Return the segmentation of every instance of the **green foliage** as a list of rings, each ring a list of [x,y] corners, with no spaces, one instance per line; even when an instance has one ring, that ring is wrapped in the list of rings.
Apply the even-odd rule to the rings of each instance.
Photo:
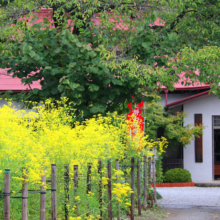
[[[120,113],[127,113],[127,103],[132,102],[132,96],[139,97],[138,102],[141,100],[148,100],[152,99],[141,95],[148,83],[148,77],[137,74],[129,73],[128,71],[131,67],[125,64],[125,67],[118,66],[125,69],[119,72],[116,77],[115,69],[111,69],[102,62],[102,54],[107,51],[101,46],[94,48],[87,45],[87,43],[81,41],[67,30],[60,32],[56,29],[41,29],[39,24],[31,27],[29,32],[24,35],[22,41],[14,41],[10,49],[14,52],[12,57],[7,54],[3,54],[1,58],[3,62],[0,65],[3,68],[10,68],[9,73],[13,73],[14,76],[21,78],[23,83],[31,85],[34,81],[40,80],[42,86],[42,90],[34,89],[28,94],[22,93],[11,96],[18,101],[27,101],[29,100],[38,102],[46,100],[48,97],[55,98],[66,97],[75,104],[76,111],[76,115],[80,117],[82,116],[87,118],[99,113],[104,114],[108,111],[112,112],[116,110]],[[123,72],[127,71],[126,76]]]
[[[29,0],[13,0],[0,7],[0,25],[2,29],[0,47],[1,51],[0,62],[0,68],[10,68],[9,73],[21,79],[23,83],[31,85],[34,81],[39,80],[42,86],[42,90],[33,89],[29,93],[13,94],[12,99],[19,101],[37,101],[49,98],[58,99],[63,96],[68,97],[75,105],[80,119],[82,114],[86,117],[90,117],[94,114],[117,110],[121,113],[127,113],[127,103],[132,101],[132,96],[136,98],[132,102],[137,103],[143,100],[150,100],[143,96],[144,90],[153,91],[158,87],[158,82],[171,90],[174,89],[173,85],[179,79],[178,74],[182,71],[193,71],[199,68],[201,73],[199,76],[193,73],[188,76],[194,81],[198,79],[203,83],[211,83],[211,88],[215,95],[219,93],[219,75],[220,69],[219,42],[220,24],[219,26],[220,0],[212,1],[165,0],[157,1],[129,0],[125,2],[121,0],[106,1],[50,0],[37,1]],[[41,8],[52,8],[53,29],[45,27],[50,23],[49,19],[44,19],[45,24],[41,23],[30,27],[25,19],[18,19],[25,15],[29,22],[36,20],[36,16],[30,17],[31,13],[39,10]],[[165,22],[154,23],[158,18],[162,18]],[[94,26],[94,19],[98,19]]]
[[[160,193],[156,191],[156,196],[158,200],[163,198],[161,194]],[[150,190],[150,195],[153,199],[154,197],[154,190]]]
[[[165,172],[164,177],[164,182],[169,183],[175,183],[188,182],[192,182],[191,175],[189,171],[184,169],[178,168],[173,168],[175,169],[171,169]]]
[[[8,5],[10,3],[14,1],[15,0],[0,0],[0,6],[4,7]]]
[[[166,138],[169,143],[169,147],[175,147],[177,143],[178,144],[184,145],[189,144],[190,140],[194,139],[194,136],[198,136],[198,135],[202,134],[204,127],[205,126],[201,125],[196,126],[188,124],[183,126],[184,119],[187,115],[186,113],[182,112],[178,112],[174,114],[173,115],[171,111],[165,109],[165,111],[163,108],[161,104],[157,102],[158,101],[158,97],[156,95],[155,99],[156,101],[153,101],[149,103],[145,103],[145,131],[147,135],[149,135],[150,140],[151,139],[155,139],[155,137],[161,138],[160,137],[162,136]]]
[[[158,158],[157,158],[155,166],[156,166],[156,182],[158,183],[162,183],[164,178],[163,173],[162,162],[162,158],[164,158],[160,155],[158,155]]]

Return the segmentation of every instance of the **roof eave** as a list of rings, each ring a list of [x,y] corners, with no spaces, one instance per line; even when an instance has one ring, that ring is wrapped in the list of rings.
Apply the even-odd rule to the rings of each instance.
[[[189,97],[173,102],[165,105],[167,106],[165,107],[168,107],[170,109],[177,107],[190,102],[193,101],[203,98],[204,98],[210,95],[210,93],[209,95],[210,90],[207,90],[207,91],[199,93],[200,94],[193,95]]]

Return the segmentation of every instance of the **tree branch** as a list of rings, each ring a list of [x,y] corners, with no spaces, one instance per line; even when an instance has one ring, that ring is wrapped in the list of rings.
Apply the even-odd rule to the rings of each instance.
[[[176,19],[170,24],[170,30],[173,30],[177,24],[178,22],[179,24],[180,19],[184,17],[187,13],[192,12],[199,12],[197,10],[191,9],[193,10],[184,11],[178,15]]]

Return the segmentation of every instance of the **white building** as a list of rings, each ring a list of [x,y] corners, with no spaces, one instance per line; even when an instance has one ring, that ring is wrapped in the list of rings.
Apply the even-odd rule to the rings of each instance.
[[[203,124],[205,128],[200,138],[196,138],[183,148],[179,147],[176,151],[168,150],[168,157],[165,161],[169,164],[170,160],[170,165],[174,164],[185,169],[189,170],[192,176],[192,181],[198,183],[205,182],[209,182],[220,179],[220,98],[209,93],[209,85],[206,85],[198,83],[196,85],[182,86],[180,82],[175,85],[176,89],[172,92],[164,89],[161,95],[161,103],[164,107],[168,107],[172,112],[183,111],[187,113],[187,116],[184,121],[185,124]]]

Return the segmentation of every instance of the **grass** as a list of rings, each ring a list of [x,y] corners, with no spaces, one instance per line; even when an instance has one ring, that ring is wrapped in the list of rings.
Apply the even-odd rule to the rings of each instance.
[[[135,220],[162,220],[168,216],[167,211],[165,209],[158,206],[156,207],[150,208],[149,207],[146,211],[142,210],[142,215],[140,216],[138,216],[138,210],[135,209]],[[127,218],[123,218],[122,220],[127,220],[131,218],[129,217],[125,217]]]

